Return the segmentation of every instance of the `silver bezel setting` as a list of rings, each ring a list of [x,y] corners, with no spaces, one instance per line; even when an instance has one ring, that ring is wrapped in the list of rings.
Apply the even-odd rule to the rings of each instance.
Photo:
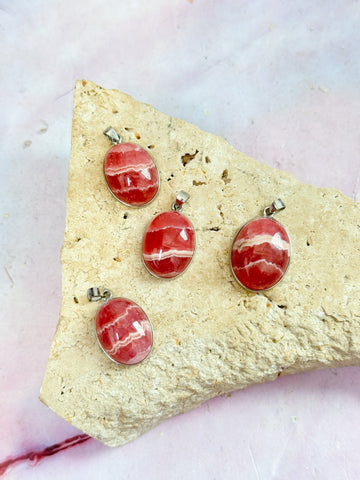
[[[139,144],[131,142],[123,142],[122,137],[112,127],[108,127],[103,133],[113,144],[108,150],[104,157],[103,164],[103,174],[106,185],[108,189],[114,198],[125,206],[136,209],[137,208],[141,208],[150,205],[155,199],[157,197],[160,190],[160,176],[158,168],[152,156],[146,149]],[[105,171],[105,162],[106,158],[110,152],[113,148],[121,144],[128,144],[133,145],[142,149],[148,154],[152,161],[155,167],[157,176],[158,187],[156,193],[153,198],[146,203],[139,205],[132,205],[123,201],[116,196],[111,189],[107,181]],[[112,131],[114,131],[117,136],[116,138],[113,134]],[[110,134],[106,133],[110,130]],[[119,141],[115,141],[117,137]]]
[[[260,293],[268,291],[272,289],[280,283],[283,279],[289,267],[291,262],[292,252],[292,245],[290,236],[287,230],[282,223],[275,219],[274,219],[272,215],[267,216],[266,214],[262,216],[257,216],[251,219],[242,225],[235,235],[232,244],[230,251],[230,265],[233,276],[239,285],[240,285],[246,290],[250,292],[256,293]],[[258,219],[262,219],[264,218],[268,218],[274,221],[282,227],[285,231],[288,237],[289,241],[290,250],[289,257],[289,261],[285,270],[283,274],[280,278],[275,284],[268,288],[259,290],[251,289],[245,286],[237,277],[233,269],[232,260],[232,253],[234,244],[237,237],[241,230],[253,221]]]
[[[104,354],[114,363],[118,365],[121,365],[125,367],[130,367],[135,366],[147,360],[152,352],[154,344],[154,332],[153,328],[152,323],[146,312],[137,303],[130,299],[126,297],[112,297],[110,290],[105,290],[98,300],[94,296],[91,300],[88,294],[89,301],[96,301],[101,299],[105,300],[103,304],[99,307],[94,318],[94,327],[98,345]],[[128,301],[136,305],[144,314],[149,323],[151,329],[152,339],[152,343],[151,348],[149,352],[145,358],[137,362],[132,364],[128,364],[116,361],[109,355],[103,347],[101,343],[98,335],[96,329],[96,323],[99,312],[102,307],[107,303],[118,299]],[[110,296],[105,298],[104,294],[107,292],[110,292]],[[88,293],[90,289],[89,288]]]
[[[142,239],[141,245],[142,249],[141,254],[143,263],[147,271],[154,277],[163,280],[167,280],[171,281],[176,279],[184,274],[190,266],[192,262],[195,255],[197,243],[196,232],[193,224],[190,219],[181,212],[184,204],[190,197],[186,192],[180,191],[177,196],[175,201],[172,206],[172,210],[167,211],[158,213],[148,224]],[[143,249],[144,239],[150,225],[158,216],[164,213],[173,213],[171,212],[177,213],[184,216],[189,222],[194,232],[195,242],[193,254],[189,263],[183,271],[175,276],[171,277],[164,277],[157,275],[150,270],[146,264],[143,253]],[[181,204],[177,203],[177,199],[181,199]]]

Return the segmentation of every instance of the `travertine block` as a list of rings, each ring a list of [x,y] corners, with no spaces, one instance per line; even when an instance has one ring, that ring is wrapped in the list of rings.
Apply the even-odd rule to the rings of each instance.
[[[311,369],[360,364],[360,206],[336,190],[315,188],[295,180],[292,175],[265,166],[236,151],[223,139],[201,131],[195,126],[168,116],[117,91],[104,89],[90,82],[78,82],[76,86],[67,207],[66,231],[62,254],[63,270],[63,294],[60,318],[41,391],[41,400],[56,412],[81,430],[109,445],[116,446],[129,442],[167,418],[195,407],[211,397],[256,383],[274,379],[278,376]],[[276,217],[287,229],[292,239],[292,260],[284,279],[273,289],[263,293],[249,293],[236,283],[231,273],[229,258],[233,238],[242,224],[258,214],[278,196],[288,207]],[[87,301],[86,292],[90,286],[103,286],[112,290],[115,296],[128,297],[140,305],[151,319],[155,335],[153,352],[144,362],[132,367],[119,366],[110,361],[98,347],[93,321],[99,305]],[[197,237],[197,249],[189,269],[175,280],[161,280],[150,275],[141,262],[141,240],[147,226],[157,213],[169,209],[178,190],[184,190],[192,195],[183,212],[194,225]],[[103,159],[110,146],[102,131],[110,125],[114,126],[126,141],[137,143],[150,152],[158,166],[161,178],[160,193],[149,206],[139,209],[126,208],[109,193],[103,175]]]

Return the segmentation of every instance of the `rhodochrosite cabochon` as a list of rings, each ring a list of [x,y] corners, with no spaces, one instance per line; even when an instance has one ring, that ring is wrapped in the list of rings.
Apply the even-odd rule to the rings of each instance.
[[[144,262],[147,268],[153,275],[163,278],[173,278],[184,272],[190,263],[195,250],[195,232],[191,223],[185,216],[178,212],[174,211],[168,211],[158,215],[152,220],[145,233],[143,241],[143,256]]]
[[[117,199],[126,205],[138,207],[143,206],[151,202],[157,194],[159,187],[159,178],[157,169],[154,162],[151,157],[143,148],[138,145],[130,143],[119,143],[111,148],[107,154],[104,161],[104,173],[107,184],[110,190]]]
[[[139,363],[147,357],[152,349],[153,341],[153,333],[150,321],[145,313],[137,304],[130,300],[125,298],[115,298],[105,302],[100,308],[96,317],[96,331],[100,345],[105,353],[115,362],[127,365],[131,365]]]
[[[291,252],[290,239],[285,229],[280,223],[273,219],[268,217],[264,217],[251,220],[243,226],[237,234],[232,247],[231,258],[231,264],[234,275],[241,285],[250,290],[261,291],[271,288],[277,284],[284,275],[289,265]]]

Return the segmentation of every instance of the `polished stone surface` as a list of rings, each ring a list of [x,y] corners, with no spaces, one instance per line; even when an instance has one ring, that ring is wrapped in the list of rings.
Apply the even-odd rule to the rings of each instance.
[[[126,205],[138,207],[146,205],[153,200],[157,193],[159,188],[159,179],[157,169],[149,153],[138,145],[130,143],[121,143],[112,147],[106,155],[104,162],[104,172],[107,184],[110,190],[116,198]]]
[[[159,214],[152,220],[145,233],[143,241],[143,256],[144,262],[147,268],[153,275],[163,278],[173,278],[184,272],[189,265],[194,254],[196,241],[194,228],[188,218],[180,213],[174,211],[170,211]]]
[[[115,362],[126,365],[134,365],[144,360],[149,354],[152,348],[153,342],[153,336],[151,324],[145,312],[135,303],[129,299],[121,298],[115,298],[104,303],[99,310],[96,316],[96,331],[100,345],[106,354]]]
[[[275,286],[281,279],[284,275],[289,265],[291,250],[290,240],[284,227],[275,220],[271,218],[259,218],[250,221],[242,227],[236,236],[232,247],[231,262],[233,272],[239,283],[249,290],[260,291],[266,290]]]

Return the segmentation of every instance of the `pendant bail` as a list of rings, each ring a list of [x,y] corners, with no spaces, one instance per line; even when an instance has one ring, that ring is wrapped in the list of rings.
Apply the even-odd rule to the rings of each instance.
[[[181,212],[183,207],[183,205],[190,197],[191,196],[187,193],[183,191],[179,191],[176,197],[176,199],[172,206],[172,210],[176,211],[177,212]]]
[[[95,301],[104,300],[106,301],[111,299],[112,297],[112,293],[109,289],[104,289],[102,293],[99,287],[92,287],[88,289],[87,294],[88,300],[93,302]]]
[[[122,138],[121,137],[116,131],[113,127],[109,126],[103,133],[114,145],[120,144],[122,142]]]
[[[278,199],[274,201],[271,205],[272,206],[267,206],[264,210],[264,216],[267,217],[271,217],[276,213],[281,210],[285,209],[285,205],[281,199],[279,197]]]

